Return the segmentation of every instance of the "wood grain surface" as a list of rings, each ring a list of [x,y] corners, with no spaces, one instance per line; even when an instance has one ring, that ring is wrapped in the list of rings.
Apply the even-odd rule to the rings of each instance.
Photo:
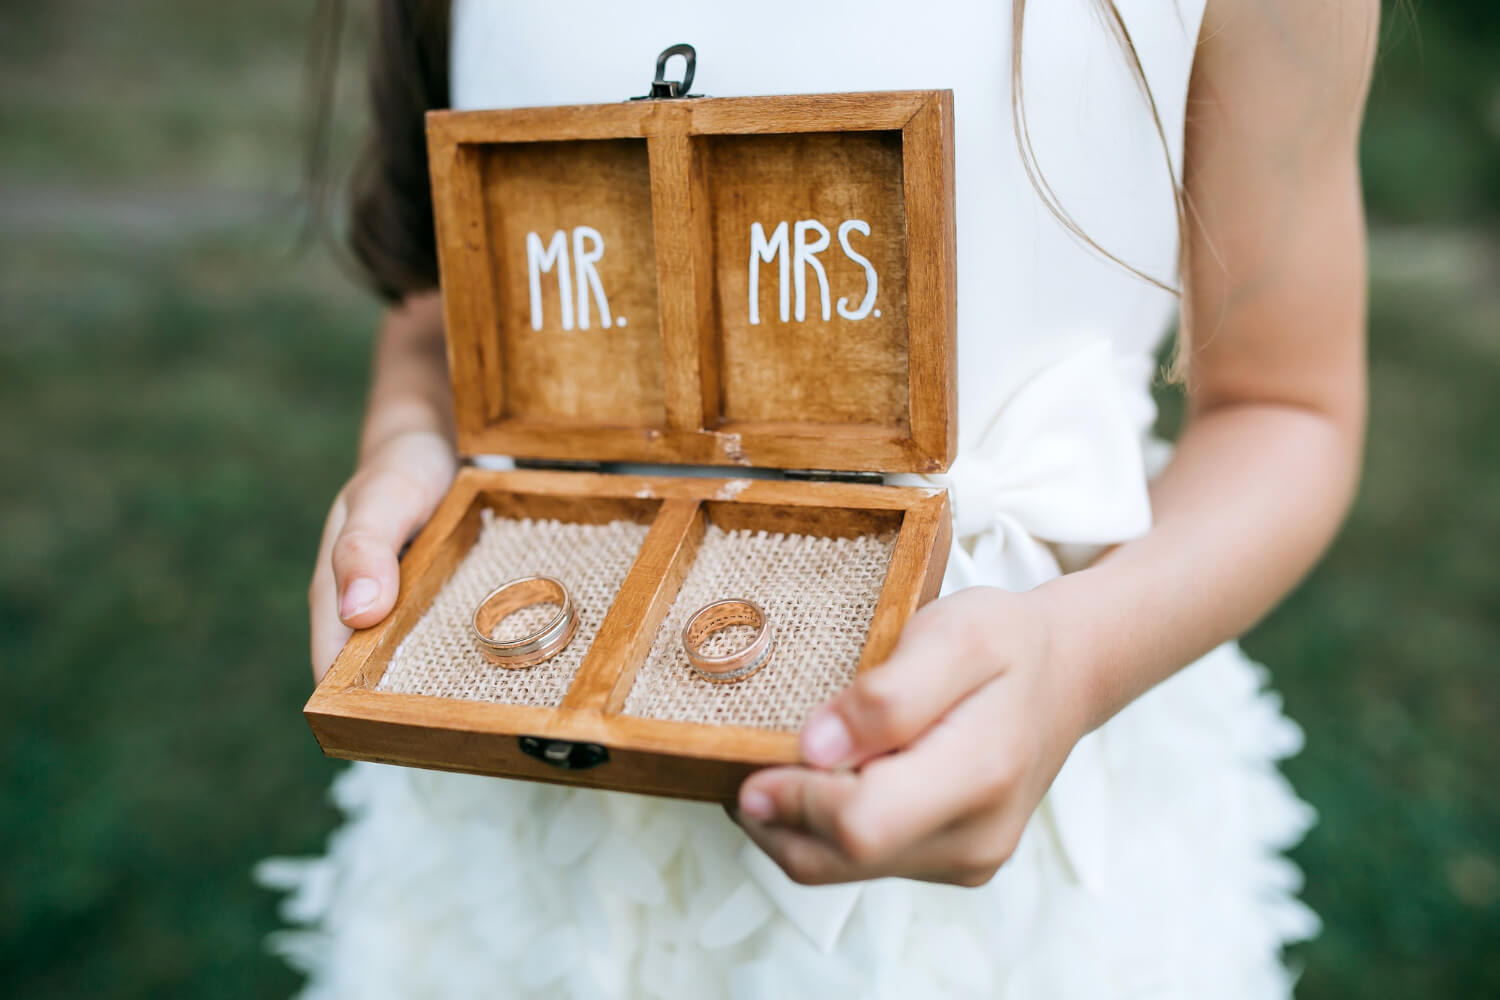
[[[946,470],[956,449],[952,102],[946,90],[637,102],[606,105],[428,113],[428,136],[437,233],[461,451],[529,457],[901,472]],[[756,223],[772,244],[758,272],[756,322],[750,316],[749,274]],[[803,313],[781,318],[782,276],[802,286]],[[595,249],[598,235],[597,297],[579,258]],[[855,255],[870,263],[878,288],[863,311],[869,272]],[[601,324],[599,298],[626,324]]]
[[[946,491],[921,487],[528,470],[495,471],[466,467],[403,561],[398,606],[383,622],[355,633],[306,705],[305,714],[325,753],[460,771],[574,783],[689,798],[727,800],[750,769],[798,759],[795,732],[677,722],[621,714],[632,681],[695,556],[708,520],[728,529],[745,528],[841,536],[896,530],[897,540],[859,665],[862,670],[886,657],[907,617],[935,594],[945,566],[949,523]],[[473,544],[484,509],[508,517],[550,517],[589,524],[624,518],[652,526],[564,699],[555,709],[383,692],[375,689],[392,655]],[[519,736],[599,743],[609,748],[610,761],[590,770],[564,771],[519,751]]]
[[[953,111],[950,91],[624,102],[610,105],[428,113],[428,142],[448,347],[460,452],[549,459],[904,472],[944,471],[956,451]],[[799,759],[795,732],[627,716],[622,711],[632,683],[697,554],[707,526],[843,537],[895,531],[896,541],[857,667],[863,671],[887,658],[909,616],[939,592],[952,526],[945,490],[846,483],[529,470],[493,471],[467,466],[403,560],[397,605],[385,621],[354,634],[306,704],[305,714],[324,752],[336,756],[714,801],[730,801],[750,770]],[[474,544],[484,513],[598,524],[622,518],[651,526],[560,705],[535,707],[380,691],[377,687],[392,656]],[[600,744],[610,759],[588,770],[564,770],[523,751],[522,737]]]

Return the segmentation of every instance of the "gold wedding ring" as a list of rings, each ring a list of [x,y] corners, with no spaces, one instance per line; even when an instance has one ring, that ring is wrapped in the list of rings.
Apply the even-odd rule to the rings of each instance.
[[[547,576],[531,576],[508,581],[489,593],[475,610],[472,621],[472,630],[484,655],[497,665],[508,668],[528,667],[549,659],[568,645],[576,631],[578,622],[577,611],[566,589],[560,581]],[[505,618],[520,609],[539,604],[559,604],[558,612],[539,628],[515,639],[501,640],[491,638],[492,631]]]
[[[772,648],[771,634],[765,613],[759,605],[744,599],[726,599],[710,603],[695,611],[682,628],[681,639],[690,666],[701,678],[716,683],[729,683],[741,681],[755,673],[769,661]],[[702,651],[703,643],[714,632],[738,625],[753,626],[758,630],[749,644],[737,652],[718,656],[707,656]]]

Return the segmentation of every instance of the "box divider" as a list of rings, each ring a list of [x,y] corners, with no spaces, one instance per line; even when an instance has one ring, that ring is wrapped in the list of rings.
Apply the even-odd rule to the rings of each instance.
[[[333,756],[561,782],[713,800],[732,800],[743,776],[757,767],[798,762],[798,735],[794,732],[613,716],[540,707],[458,701],[438,697],[349,690],[309,706],[306,714],[324,752]],[[582,742],[600,742],[611,748],[611,760],[597,768],[580,772],[559,770],[522,752],[517,736],[532,735]]]
[[[617,712],[688,569],[706,528],[700,501],[693,499],[664,500],[659,512],[559,707],[571,710]]]
[[[711,723],[699,723],[615,714],[607,719],[612,745],[650,752],[678,752],[681,747],[692,747],[692,754],[707,758],[750,761],[765,765],[797,763],[800,759],[799,734],[793,731]]]
[[[504,401],[500,396],[501,341],[493,333],[498,327],[498,307],[490,264],[489,234],[482,175],[482,147],[457,143],[447,131],[439,127],[428,134],[437,251],[443,276],[443,304],[449,367],[453,384],[460,453],[472,454],[474,439],[503,411]]]
[[[698,134],[753,134],[900,129],[930,99],[927,91],[886,91],[813,95],[794,94],[757,97],[750,101],[743,99],[701,99],[691,104],[693,131]]]
[[[947,468],[957,451],[956,349],[956,236],[954,215],[952,95],[941,93],[930,96],[902,129],[903,189],[907,227],[907,301],[909,329],[914,332],[909,345],[909,420],[912,443],[925,455],[929,469]]]
[[[883,662],[890,654],[907,619],[922,605],[934,597],[945,565],[950,532],[947,493],[939,493],[906,509],[857,669],[861,672]]]
[[[663,389],[667,425],[670,430],[696,432],[717,422],[720,405],[713,285],[713,256],[707,177],[702,144],[688,135],[684,116],[681,130],[653,134],[648,140],[652,195],[653,229],[657,265],[658,309],[662,341]]]

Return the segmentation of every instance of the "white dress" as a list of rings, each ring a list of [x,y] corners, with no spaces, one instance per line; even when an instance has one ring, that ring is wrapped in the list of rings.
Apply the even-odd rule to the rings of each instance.
[[[306,997],[844,998],[1267,998],[1291,992],[1281,946],[1316,934],[1317,918],[1295,898],[1301,876],[1281,852],[1299,840],[1314,818],[1275,767],[1302,743],[1261,669],[1229,642],[1147,693],[1076,747],[1008,864],[977,890],[897,879],[816,888],[793,884],[715,805],[358,763],[337,778],[332,794],[348,817],[320,858],[267,860],[257,872],[264,883],[290,891],[274,947],[309,975]],[[698,48],[697,91],[718,96],[946,87],[955,92],[958,243],[960,456],[949,476],[957,522],[945,591],[976,582],[1026,589],[1072,566],[1093,547],[1138,535],[1150,526],[1145,482],[1168,454],[1150,435],[1152,353],[1170,323],[1175,300],[1067,235],[1038,199],[1015,147],[1010,121],[1009,0],[850,1],[760,0],[755,4],[457,3],[453,7],[452,94],[456,108],[607,102],[646,92],[656,53],[679,40]],[[1093,239],[1146,272],[1172,282],[1178,253],[1169,169],[1180,176],[1186,88],[1204,0],[1118,0],[1169,139],[1165,154],[1143,96],[1093,0],[1033,0],[1027,12],[1024,93],[1038,165],[1060,201]]]

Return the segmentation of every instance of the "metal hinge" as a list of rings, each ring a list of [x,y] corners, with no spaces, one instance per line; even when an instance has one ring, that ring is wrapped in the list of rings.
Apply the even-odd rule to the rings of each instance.
[[[592,472],[602,472],[604,467],[602,462],[598,461],[534,458],[514,458],[515,468],[526,469],[575,471]]]
[[[788,479],[807,481],[821,481],[847,483],[876,484],[884,484],[883,473],[868,471],[813,469],[785,469],[782,474]]]

